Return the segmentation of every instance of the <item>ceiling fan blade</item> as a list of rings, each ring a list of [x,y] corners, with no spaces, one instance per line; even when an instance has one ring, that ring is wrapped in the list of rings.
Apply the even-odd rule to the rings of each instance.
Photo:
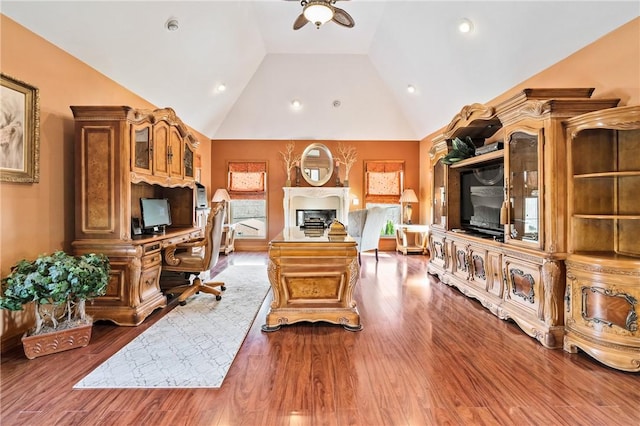
[[[355,26],[355,22],[351,16],[347,12],[342,9],[338,8],[334,6],[334,15],[332,21],[338,24],[346,27],[351,28]]]
[[[293,29],[296,30],[297,30],[303,27],[308,21],[303,14],[300,14],[295,21],[293,25]]]

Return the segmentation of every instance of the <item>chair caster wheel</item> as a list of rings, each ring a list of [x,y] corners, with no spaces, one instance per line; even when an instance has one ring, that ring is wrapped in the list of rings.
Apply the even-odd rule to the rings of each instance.
[[[223,298],[219,295],[216,295],[215,297],[216,301],[219,301]]]
[[[226,288],[225,286],[221,286],[220,288],[223,292],[224,290],[225,292]]]
[[[179,302],[180,307],[181,306],[185,306],[186,305],[186,301],[183,301]]]

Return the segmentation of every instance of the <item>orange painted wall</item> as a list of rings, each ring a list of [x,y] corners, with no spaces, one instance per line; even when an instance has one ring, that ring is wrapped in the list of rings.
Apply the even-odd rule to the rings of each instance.
[[[640,18],[636,18],[543,71],[535,75],[489,101],[479,99],[477,102],[496,105],[512,96],[524,88],[595,87],[592,98],[621,98],[619,105],[640,105]],[[430,184],[431,180],[430,164],[424,160],[420,166],[421,186],[421,223],[428,223],[430,218],[431,192]],[[447,123],[442,123],[443,128],[425,137],[420,143],[420,158],[427,159],[432,139],[443,132]]]
[[[74,120],[69,105],[101,104],[127,105],[138,108],[157,108],[155,106],[3,15],[0,15],[0,48],[2,73],[30,84],[38,88],[40,97],[40,181],[33,184],[0,182],[0,274],[5,277],[14,263],[23,258],[33,258],[40,254],[61,249],[70,251],[74,235]],[[0,311],[0,331],[3,342],[8,338],[22,333],[26,322],[30,324],[30,314]],[[210,140],[201,134],[193,132],[200,141],[199,151],[203,159],[203,182],[209,182]]]
[[[214,140],[212,146],[212,188],[226,187],[227,160],[266,160],[268,164],[268,238],[264,240],[237,240],[235,246],[238,250],[266,250],[268,241],[280,232],[284,223],[284,215],[282,202],[284,185],[286,176],[281,154],[289,140]],[[418,173],[420,162],[419,141],[349,141],[342,143],[346,146],[354,146],[357,152],[357,160],[350,173],[349,184],[351,196],[360,199],[360,206],[350,206],[354,209],[363,208],[363,165],[365,160],[401,160],[405,162],[405,187],[418,188],[420,180]],[[335,157],[338,152],[339,141],[295,140],[295,153],[300,154],[308,144],[319,142],[325,144]],[[302,178],[300,186],[309,186]],[[324,186],[335,186],[332,180]],[[341,182],[344,178],[344,170],[341,170]],[[389,247],[395,249],[395,242]],[[380,249],[389,249],[386,245]],[[416,208],[415,217],[419,214]]]

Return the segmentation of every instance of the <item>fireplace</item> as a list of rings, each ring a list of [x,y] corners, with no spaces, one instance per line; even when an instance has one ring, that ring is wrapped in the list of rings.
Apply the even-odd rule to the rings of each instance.
[[[314,224],[322,224],[324,228],[328,227],[335,218],[336,220],[336,215],[337,211],[334,209],[296,209],[296,226],[305,226],[305,224],[313,223]]]
[[[299,211],[321,212],[328,211],[327,220],[334,218],[346,225],[348,219],[349,205],[349,187],[284,187],[283,207],[284,209],[284,228],[299,226]],[[325,218],[325,213],[322,213],[322,218]]]

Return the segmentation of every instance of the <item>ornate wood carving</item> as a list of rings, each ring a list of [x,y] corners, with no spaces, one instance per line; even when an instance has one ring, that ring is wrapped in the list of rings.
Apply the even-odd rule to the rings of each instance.
[[[512,293],[520,297],[533,304],[535,300],[534,288],[535,282],[534,277],[530,274],[525,274],[522,270],[518,269],[511,269],[510,274],[512,286]]]
[[[582,299],[582,310],[581,315],[587,321],[604,324],[608,326],[617,326],[623,328],[628,331],[633,332],[638,331],[638,316],[636,312],[637,299],[628,293],[619,292],[614,289],[597,287],[581,287]]]
[[[562,277],[562,269],[560,263],[557,261],[545,261],[542,268],[542,272],[544,292],[544,299],[543,314],[545,323],[549,325],[557,325],[560,321],[560,316],[558,310],[562,294],[562,286],[559,284]]]
[[[484,258],[480,255],[474,254],[472,259],[473,261],[473,270],[474,276],[483,280],[486,279],[486,275],[484,262]]]

